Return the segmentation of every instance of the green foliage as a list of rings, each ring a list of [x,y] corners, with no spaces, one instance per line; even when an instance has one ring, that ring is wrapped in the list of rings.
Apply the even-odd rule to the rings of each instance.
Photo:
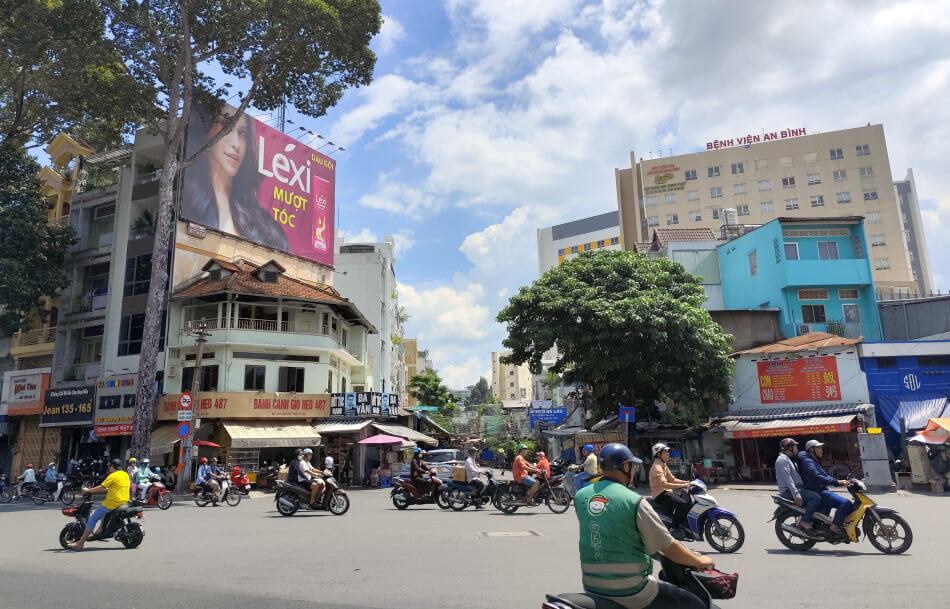
[[[403,341],[403,337],[400,335],[396,334],[392,334],[391,336],[391,340],[392,344],[397,346],[401,345]]]
[[[554,372],[549,370],[541,381],[542,386],[547,389],[553,390],[560,386],[562,382],[561,376]]]
[[[430,350],[429,349],[426,349],[422,350],[418,350],[417,353],[417,358],[420,360],[424,360],[428,358],[430,354]]]
[[[487,381],[484,377],[480,377],[479,380],[472,388],[469,395],[465,400],[465,404],[469,406],[487,404],[492,403],[490,402],[491,394],[490,387]]]
[[[34,309],[41,297],[53,295],[69,284],[63,269],[68,245],[74,237],[72,227],[51,225],[47,220],[51,204],[41,195],[38,177],[39,167],[22,146],[8,140],[0,144],[0,312],[0,331],[11,333],[19,329],[26,313]]]
[[[502,414],[502,406],[500,403],[491,402],[483,404],[476,405],[476,411],[479,416],[497,416]],[[489,396],[492,398],[495,396]]]
[[[515,450],[518,444],[522,443],[529,447],[526,455],[526,459],[532,462],[536,460],[536,445],[533,441],[527,440],[516,440],[497,438],[486,438],[485,445],[496,454],[500,451],[505,452],[509,468],[514,458],[517,454]]]
[[[513,354],[504,361],[516,364],[528,363],[533,373],[541,374],[541,356],[556,344],[559,358],[550,369],[569,383],[583,383],[592,387],[596,416],[613,413],[618,403],[637,405],[640,410],[658,400],[670,399],[683,404],[708,404],[728,397],[732,370],[731,339],[702,307],[705,297],[700,281],[678,264],[663,258],[650,258],[628,251],[602,251],[584,254],[557,267],[512,297],[496,319],[507,324],[509,337],[503,343]]]
[[[436,406],[440,408],[440,411],[452,402],[452,397],[446,386],[443,385],[441,379],[435,371],[427,370],[425,372],[412,376],[409,380],[408,385],[408,389],[411,396],[418,400],[421,405]]]

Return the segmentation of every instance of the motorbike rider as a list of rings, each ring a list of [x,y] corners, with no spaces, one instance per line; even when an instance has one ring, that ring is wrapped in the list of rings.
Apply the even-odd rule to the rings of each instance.
[[[82,550],[86,541],[95,529],[97,524],[110,512],[129,502],[130,496],[130,480],[127,472],[122,469],[122,461],[116,457],[109,462],[108,474],[101,484],[92,488],[83,488],[81,492],[86,493],[108,492],[105,499],[96,509],[88,519],[85,530],[77,543],[70,547],[74,550]]]
[[[690,592],[665,582],[659,582],[652,574],[652,553],[661,552],[676,563],[700,569],[712,569],[715,565],[710,558],[694,554],[679,542],[674,540],[650,504],[628,486],[634,481],[640,460],[623,444],[613,443],[602,448],[598,457],[604,478],[576,492],[574,503],[580,531],[579,547],[584,588],[587,595],[608,597],[615,603],[631,609],[657,609],[674,607],[678,609],[705,609],[705,603]]]
[[[413,447],[413,457],[410,463],[410,480],[414,483],[421,494],[424,495],[432,489],[431,479],[427,477],[429,473],[428,469],[422,461],[424,453],[419,447]]]
[[[218,494],[220,487],[217,477],[214,474],[213,470],[206,457],[201,457],[196,479],[196,484],[203,488],[205,493],[210,495],[213,505],[217,505]]]
[[[131,495],[137,495],[137,486],[135,480],[138,468],[137,458],[132,457],[128,460],[128,464],[126,470],[130,478],[131,482],[130,488],[131,490]]]
[[[657,443],[652,448],[654,461],[649,474],[650,490],[655,502],[671,516],[673,528],[683,527],[685,519],[691,507],[691,502],[686,498],[674,492],[679,489],[685,489],[689,488],[689,482],[678,479],[671,472],[668,465],[670,458],[669,447],[662,443]]]
[[[550,464],[544,452],[539,451],[537,454],[538,460],[535,465],[538,469],[544,473],[545,478],[550,478],[551,472]]]
[[[534,500],[534,496],[538,490],[539,486],[538,480],[530,474],[537,474],[539,470],[528,462],[525,456],[529,447],[523,443],[519,443],[516,448],[517,455],[512,464],[512,473],[514,481],[528,488],[525,500],[526,505],[532,505]]]
[[[599,474],[598,458],[594,451],[594,447],[590,444],[586,444],[582,449],[582,454],[584,458],[583,464],[577,465],[572,465],[569,469],[573,472],[581,471],[575,477],[574,483],[576,488],[581,487],[583,483],[588,482]]]
[[[24,493],[24,488],[28,488],[34,486],[36,482],[36,475],[32,463],[28,463],[26,468],[23,473],[18,477],[17,494],[17,499]]]
[[[313,451],[309,448],[305,448],[302,452],[303,459],[299,463],[299,485],[310,490],[310,505],[317,505],[322,496],[324,486],[323,475],[317,468],[313,467],[311,463],[313,455]]]
[[[805,507],[805,512],[798,524],[801,529],[808,530],[812,528],[813,515],[822,500],[819,494],[804,487],[796,459],[798,451],[797,441],[792,438],[785,438],[780,443],[780,453],[775,464],[776,478],[781,497],[794,501],[796,505]]]
[[[823,443],[815,439],[806,442],[806,450],[799,452],[798,456],[801,469],[801,475],[805,488],[820,494],[820,500],[819,509],[824,510],[836,509],[830,531],[837,536],[844,535],[843,527],[844,520],[851,510],[852,504],[849,500],[828,489],[829,486],[847,486],[847,480],[839,480],[827,473],[820,465],[820,460],[823,455]]]
[[[50,462],[46,470],[44,479],[47,486],[50,491],[53,492],[53,501],[57,501],[63,488],[63,482],[59,478],[55,462]]]
[[[148,490],[152,484],[152,479],[154,476],[150,468],[150,458],[143,458],[140,463],[135,475],[135,481],[140,498],[143,502],[146,499]]]
[[[486,486],[481,480],[481,470],[476,459],[477,455],[477,450],[471,447],[468,451],[468,456],[464,465],[466,476],[466,482],[474,491],[473,498],[478,499]],[[482,509],[482,504],[475,502],[476,509]]]

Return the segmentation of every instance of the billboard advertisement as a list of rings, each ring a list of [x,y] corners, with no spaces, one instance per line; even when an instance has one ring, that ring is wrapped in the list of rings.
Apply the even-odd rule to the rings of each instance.
[[[300,419],[325,418],[329,415],[330,398],[329,394],[291,394],[286,396],[251,392],[208,392],[199,392],[194,408],[194,417],[204,419]],[[156,419],[162,421],[178,421],[179,403],[179,394],[167,394],[160,397]]]
[[[46,390],[40,427],[77,426],[92,426],[94,418],[94,402],[96,390],[95,386],[86,386]]]
[[[838,401],[842,399],[836,360],[834,355],[790,360],[765,361],[757,362],[761,404],[809,401]]]
[[[4,373],[3,391],[0,400],[0,414],[15,416],[24,416],[42,414],[43,400],[49,384],[50,368],[39,368],[30,370],[10,371]]]
[[[276,129],[244,114],[231,131],[209,148],[184,174],[180,215],[182,219],[329,266],[333,263],[334,227],[335,161]],[[196,107],[189,119],[187,139],[188,156],[192,155],[222,130],[222,120]]]

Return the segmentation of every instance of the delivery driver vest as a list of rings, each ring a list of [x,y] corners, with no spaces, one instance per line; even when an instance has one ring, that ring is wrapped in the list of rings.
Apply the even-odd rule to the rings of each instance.
[[[632,596],[643,590],[652,571],[652,560],[645,550],[643,541],[637,526],[637,511],[641,497],[621,484],[603,480],[577,492],[574,500],[580,533],[579,546],[584,589],[588,592],[606,596]]]

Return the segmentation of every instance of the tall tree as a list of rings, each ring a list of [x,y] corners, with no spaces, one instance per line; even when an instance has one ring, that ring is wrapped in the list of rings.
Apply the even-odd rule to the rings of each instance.
[[[158,90],[160,108],[151,127],[163,138],[166,151],[159,183],[159,202],[152,262],[151,286],[166,286],[175,182],[179,172],[195,163],[205,151],[230,132],[250,105],[268,111],[288,103],[307,116],[321,116],[340,99],[347,88],[370,83],[376,58],[368,46],[373,35],[379,32],[381,21],[378,0],[99,0],[106,13],[113,41],[136,80]],[[132,441],[134,454],[149,454],[149,426],[152,419],[152,386],[156,377],[156,363],[165,294],[153,288],[147,302]],[[221,116],[222,128],[199,149],[184,153],[185,128],[196,103],[205,105],[213,112],[221,111],[221,100],[231,97],[237,109]],[[237,95],[232,95],[226,83],[216,83],[207,70],[215,67],[242,83]]]
[[[22,145],[36,145],[49,140],[59,131],[69,130],[95,147],[110,146],[120,141],[123,131],[153,110],[154,92],[149,83],[138,83],[129,73],[111,42],[105,38],[105,13],[97,0],[17,0],[0,3],[0,35],[6,50],[0,57],[0,142],[13,142]]]
[[[507,324],[508,336],[502,343],[513,352],[506,363],[529,364],[532,373],[540,374],[542,355],[556,345],[558,358],[550,370],[563,376],[564,382],[590,384],[601,415],[614,412],[618,403],[635,405],[642,411],[658,400],[669,399],[684,403],[708,405],[729,395],[732,369],[731,339],[702,307],[705,297],[701,282],[680,265],[663,258],[650,258],[627,251],[604,251],[582,255],[551,270],[528,287],[523,287],[497,316],[498,321]]]
[[[51,225],[46,217],[52,204],[41,194],[38,176],[39,166],[27,153],[23,146],[11,141],[0,143],[0,330],[10,334],[20,328],[24,315],[35,307],[42,296],[54,294],[68,284],[64,268],[67,247],[73,236],[72,227]]]
[[[419,401],[421,405],[436,406],[441,410],[449,405],[452,401],[452,397],[446,386],[442,384],[442,380],[436,372],[432,370],[427,370],[422,373],[414,375],[409,379],[408,386],[410,395]]]
[[[480,377],[479,380],[472,388],[469,395],[466,400],[466,405],[478,405],[491,403],[490,402],[491,393],[489,383],[484,377]]]

